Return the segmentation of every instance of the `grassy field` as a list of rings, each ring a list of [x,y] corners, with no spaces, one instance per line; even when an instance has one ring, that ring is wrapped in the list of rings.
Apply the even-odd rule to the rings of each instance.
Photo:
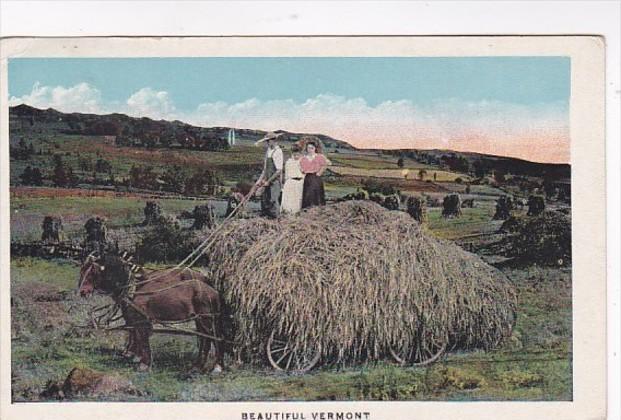
[[[341,368],[326,366],[303,376],[290,376],[259,367],[234,367],[227,358],[229,368],[220,376],[185,376],[196,350],[193,339],[160,335],[153,338],[154,365],[152,373],[135,372],[120,355],[125,340],[121,333],[96,331],[77,327],[86,323],[88,307],[104,303],[106,298],[96,297],[86,302],[77,297],[75,291],[79,268],[76,264],[62,260],[50,261],[28,258],[13,259],[11,264],[12,310],[12,392],[14,401],[35,401],[49,380],[62,380],[73,367],[84,367],[118,375],[129,379],[142,395],[116,394],[104,397],[109,400],[186,401],[305,400],[569,400],[572,395],[571,370],[571,283],[569,270],[535,268],[504,271],[518,286],[520,303],[518,321],[514,334],[502,347],[490,352],[479,351],[451,353],[442,361],[425,368],[401,368],[388,361]]]
[[[42,231],[41,223],[45,215],[55,215],[62,216],[63,222],[63,231],[68,238],[83,236],[84,223],[91,217],[98,216],[107,220],[107,226],[112,229],[132,226],[144,221],[143,209],[147,200],[139,197],[134,198],[128,197],[88,197],[60,196],[56,198],[15,198],[10,201],[11,217],[11,241],[30,241],[40,239]],[[158,201],[163,211],[176,216],[184,210],[191,211],[200,201],[167,199]]]
[[[96,399],[134,401],[344,400],[571,400],[571,278],[569,269],[527,267],[502,270],[517,285],[519,296],[518,321],[513,335],[500,347],[492,351],[453,352],[434,365],[423,368],[401,368],[388,360],[356,366],[324,366],[302,377],[279,374],[264,366],[237,366],[227,357],[227,369],[221,376],[186,376],[196,352],[194,339],[161,335],[153,337],[154,367],[151,373],[138,373],[120,354],[126,340],[122,333],[97,331],[79,327],[87,324],[89,308],[106,303],[106,298],[98,296],[86,301],[77,298],[75,290],[79,269],[76,263],[65,260],[45,260],[33,258],[15,258],[11,260],[13,400],[18,401],[36,401],[48,382],[62,380],[73,367],[83,367],[117,375],[130,380],[141,394],[116,393]],[[58,198],[14,198],[11,203],[13,237],[38,237],[41,217],[52,209],[64,217],[66,233],[79,237],[85,214],[96,214],[107,218],[112,229],[134,225],[142,220],[144,200],[130,197],[66,197]],[[439,208],[429,208],[426,229],[439,238],[454,239],[495,231],[500,223],[491,221],[494,201],[478,201],[477,207],[463,209],[462,218],[443,219]],[[191,209],[196,202],[185,200],[160,200],[165,212],[175,213]]]
[[[153,338],[154,366],[151,373],[139,373],[119,355],[125,344],[123,333],[86,329],[89,308],[105,303],[106,297],[96,296],[87,301],[80,299],[75,291],[79,270],[77,262],[14,257],[11,261],[12,369],[12,397],[14,401],[37,401],[48,381],[62,381],[73,367],[83,367],[117,375],[130,380],[140,394],[118,392],[98,399],[154,401],[327,400],[572,400],[571,269],[531,267],[501,269],[517,286],[519,297],[518,320],[513,335],[494,351],[449,352],[445,358],[429,367],[405,368],[393,364],[389,359],[357,366],[324,366],[304,376],[279,374],[264,366],[237,366],[227,356],[225,373],[218,375],[186,376],[196,352],[195,340],[185,337],[158,335]],[[335,175],[326,176],[326,194],[331,200],[356,191],[365,179],[379,180],[406,193],[424,194],[440,201],[449,192],[458,192],[465,198],[475,198],[475,208],[464,208],[460,218],[444,219],[438,206],[428,208],[426,227],[430,234],[443,239],[474,241],[497,230],[501,222],[492,221],[496,198],[505,191],[489,185],[471,185],[469,195],[464,190],[471,177],[405,159],[404,168],[410,171],[406,180],[394,157],[377,153],[329,153]],[[109,231],[133,230],[144,218],[143,211],[147,198],[138,194],[119,196],[109,192],[90,197],[79,190],[57,189],[22,190],[12,189],[11,207],[11,241],[37,241],[41,235],[41,223],[45,215],[62,216],[65,236],[70,239],[82,240],[85,220],[95,215],[106,219]],[[249,145],[240,145],[227,152],[207,152],[183,150],[153,150],[117,147],[100,137],[68,136],[59,135],[51,139],[40,137],[36,148],[62,154],[64,160],[76,168],[80,159],[101,157],[110,161],[117,176],[125,176],[133,164],[152,164],[159,173],[168,165],[178,165],[188,170],[216,168],[227,187],[240,180],[251,180],[260,173],[263,149]],[[52,155],[33,155],[30,161],[11,161],[11,185],[16,186],[19,175],[28,163],[51,171]],[[184,199],[157,199],[164,213],[177,216],[203,202]],[[224,200],[210,199],[219,218],[224,214]],[[424,180],[417,179],[419,169],[426,169]],[[251,205],[254,212],[259,204],[254,201]]]
[[[417,170],[393,168],[388,169],[382,168],[361,168],[345,166],[331,166],[330,169],[340,175],[346,175],[364,177],[391,178],[398,179],[404,179],[405,177],[404,173],[407,171],[408,179],[420,179]],[[434,180],[434,182],[453,182],[460,177],[465,183],[473,179],[469,176],[457,173],[440,170],[426,169],[426,172],[423,176],[422,180]]]

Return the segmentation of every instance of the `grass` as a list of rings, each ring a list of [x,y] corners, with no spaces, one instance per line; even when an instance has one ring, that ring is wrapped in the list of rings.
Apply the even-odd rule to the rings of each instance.
[[[483,206],[480,202],[479,207],[471,208],[463,208],[461,217],[455,218],[446,218],[442,217],[442,208],[429,208],[427,212],[427,225],[429,230],[436,236],[445,239],[456,239],[468,235],[491,232],[497,229],[501,223],[499,222],[492,222],[492,217],[494,213],[493,203]]]
[[[420,179],[416,170],[402,169],[398,168],[392,169],[362,168],[345,166],[331,166],[329,169],[340,175],[358,176],[365,177],[391,178],[396,179],[404,179],[404,171],[407,170],[409,179]],[[434,182],[454,182],[457,178],[461,178],[465,182],[470,181],[471,177],[463,174],[440,170],[430,169],[426,169],[427,173],[424,175],[423,180],[434,180]]]
[[[45,136],[33,137],[33,143],[36,149],[49,150],[52,154],[34,155],[27,161],[11,161],[10,174],[11,185],[18,184],[19,176],[28,165],[40,168],[44,174],[53,172],[53,154],[61,154],[64,163],[70,165],[78,176],[91,175],[91,172],[83,173],[79,168],[79,159],[89,159],[94,163],[100,157],[111,162],[114,175],[117,179],[127,177],[132,165],[152,165],[157,173],[162,173],[166,166],[178,165],[185,170],[196,171],[208,168],[216,170],[220,175],[233,180],[247,179],[246,169],[252,173],[260,173],[263,156],[263,149],[259,147],[241,145],[235,147],[228,151],[202,151],[182,149],[159,149],[151,150],[143,148],[125,147],[119,147],[104,141],[102,137],[96,136],[54,135],[52,141]],[[106,174],[99,174],[104,179],[108,178]]]
[[[398,168],[397,163],[397,159],[393,157],[365,155],[361,156],[347,156],[347,155],[331,153],[328,157],[334,166],[339,166],[364,169],[406,169],[413,170],[424,169],[428,170],[432,167],[410,159],[405,159],[404,162],[403,168]]]
[[[175,401],[335,400],[431,400],[444,401],[501,400],[572,400],[572,334],[571,273],[567,269],[531,267],[503,270],[515,282],[519,295],[518,318],[514,333],[502,346],[493,351],[453,352],[436,364],[421,368],[400,368],[389,361],[345,367],[327,365],[301,377],[279,374],[266,367],[247,366],[235,367],[227,357],[227,371],[222,375],[185,377],[196,353],[195,339],[162,335],[153,337],[154,367],[152,373],[139,373],[119,355],[126,342],[123,333],[98,331],[76,327],[88,321],[88,308],[110,301],[99,295],[86,302],[74,294],[80,268],[71,261],[15,257],[11,260],[12,396],[14,401],[35,401],[49,380],[63,380],[73,367],[80,366],[120,375],[130,380],[144,395],[115,394],[104,398],[108,400]],[[120,148],[107,144],[100,137],[60,136],[51,140],[42,135],[37,141],[56,153],[72,153],[62,159],[77,167],[77,153],[94,161],[100,155],[112,163],[117,176],[127,174],[131,165],[151,163],[160,171],[166,165],[176,164],[192,169],[214,166],[224,176],[226,185],[258,175],[263,154],[262,148],[242,144],[227,152],[205,152],[182,150],[155,150]],[[42,217],[49,214],[62,215],[66,236],[82,236],[84,221],[95,215],[108,219],[109,228],[128,227],[142,221],[145,199],[130,197],[78,197],[70,195],[56,198],[12,197],[11,204],[11,240],[35,240],[40,238]],[[440,208],[428,208],[427,229],[434,235],[447,239],[492,232],[500,222],[492,222],[494,198],[503,192],[490,186],[471,186],[471,193],[477,201],[477,207],[464,209],[462,218],[442,219]],[[354,177],[382,177],[389,182],[399,182],[403,177],[394,157],[338,153],[330,155],[335,171],[350,174],[325,183],[328,197],[339,197],[354,191],[360,181]],[[439,186],[462,193],[465,186],[451,182],[458,177],[468,181],[468,176],[434,169],[407,159],[404,165],[416,179],[420,168],[426,168],[425,180],[435,177]],[[51,170],[51,155],[34,155],[31,161],[11,161],[11,185],[15,184],[25,165],[38,164],[47,171]],[[163,211],[175,214],[192,209],[199,202],[184,200],[160,200]],[[447,193],[441,190],[429,194],[440,199]],[[419,182],[421,188],[432,184]]]
[[[90,217],[98,216],[107,220],[107,227],[112,228],[127,227],[141,222],[144,218],[143,210],[147,200],[143,198],[121,197],[90,197],[61,196],[49,198],[13,198],[10,203],[11,217],[11,241],[28,241],[40,239],[42,231],[41,224],[45,215],[60,215],[63,219],[63,231],[68,238],[83,235],[84,224]],[[191,211],[200,202],[191,200],[175,199],[158,200],[163,211],[172,214],[178,214],[185,209]]]
[[[15,401],[37,400],[47,381],[63,379],[73,367],[80,366],[123,376],[144,392],[143,396],[119,394],[108,396],[106,400],[189,401],[307,400],[445,400],[455,401],[478,400],[572,400],[571,365],[571,286],[570,271],[550,268],[507,269],[506,273],[518,285],[519,299],[518,320],[514,334],[502,347],[490,352],[483,351],[451,353],[442,361],[425,368],[401,368],[388,361],[351,367],[325,366],[307,375],[293,376],[276,373],[270,369],[245,366],[239,368],[231,367],[223,375],[188,377],[184,375],[189,368],[196,351],[195,342],[191,338],[160,335],[153,337],[154,367],[150,374],[137,372],[119,354],[124,344],[123,334],[73,329],[74,324],[86,323],[87,304],[93,306],[108,302],[106,297],[98,297],[85,302],[73,294],[78,274],[78,265],[62,260],[49,261],[32,258],[20,258],[11,260],[12,312],[12,337],[13,397]],[[37,301],[39,296],[48,296],[60,291],[67,292],[63,301]]]

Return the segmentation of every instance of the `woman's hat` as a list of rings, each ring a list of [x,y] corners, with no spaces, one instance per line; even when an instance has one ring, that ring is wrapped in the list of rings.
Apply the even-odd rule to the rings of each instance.
[[[317,154],[318,153],[322,153],[323,151],[323,145],[321,141],[317,137],[313,136],[303,136],[298,142],[299,147],[300,146],[301,150],[306,150],[306,148],[308,144],[312,144],[315,146]]]
[[[271,140],[275,140],[282,135],[281,134],[281,133],[272,132],[268,132],[264,137],[254,143],[257,145],[266,141]]]

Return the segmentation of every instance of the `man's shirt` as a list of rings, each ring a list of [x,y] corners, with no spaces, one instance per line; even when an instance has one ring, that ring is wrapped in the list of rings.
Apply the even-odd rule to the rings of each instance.
[[[272,149],[268,148],[266,152],[266,160],[271,158],[273,160],[276,170],[281,170],[282,172],[284,161],[283,152],[281,148],[277,146]]]

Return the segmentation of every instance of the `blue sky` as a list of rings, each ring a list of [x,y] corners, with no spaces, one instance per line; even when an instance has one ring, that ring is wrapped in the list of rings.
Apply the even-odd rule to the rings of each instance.
[[[42,108],[53,107],[62,111],[99,113],[118,112],[161,119],[178,119],[202,126],[222,125],[269,130],[274,129],[325,133],[363,147],[380,142],[387,147],[437,147],[474,150],[486,153],[506,154],[516,150],[528,151],[538,140],[548,143],[535,149],[540,156],[519,156],[536,160],[569,160],[568,109],[570,93],[570,62],[568,57],[535,57],[407,58],[402,57],[352,58],[213,58],[133,58],[123,59],[101,58],[18,58],[9,60],[9,101],[11,105],[25,103]]]
[[[450,98],[459,98],[467,101],[494,100],[524,104],[567,101],[569,96],[569,58],[560,57],[400,58],[173,58],[91,59],[11,59],[9,65],[9,96],[20,96],[30,92],[35,81],[51,86],[72,86],[83,81],[99,89],[104,100],[121,101],[144,86],[167,91],[179,109],[192,109],[206,101],[239,102],[249,98],[303,100],[326,92],[346,97],[362,97],[372,106],[386,100],[409,99],[419,104]]]

